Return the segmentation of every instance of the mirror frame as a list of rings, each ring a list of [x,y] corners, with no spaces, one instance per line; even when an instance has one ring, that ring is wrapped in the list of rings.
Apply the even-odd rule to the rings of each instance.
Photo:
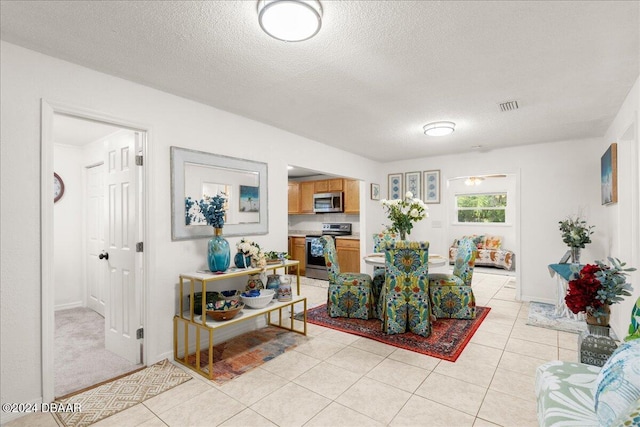
[[[185,163],[193,163],[207,166],[243,170],[259,173],[259,194],[260,198],[259,217],[259,222],[239,224],[224,224],[223,231],[223,236],[242,236],[268,234],[268,163],[259,162],[172,146],[170,150],[171,166],[171,204],[172,241],[202,238],[210,238],[214,235],[212,227],[199,225],[195,226],[186,226],[185,221],[185,181],[184,177],[185,169]]]

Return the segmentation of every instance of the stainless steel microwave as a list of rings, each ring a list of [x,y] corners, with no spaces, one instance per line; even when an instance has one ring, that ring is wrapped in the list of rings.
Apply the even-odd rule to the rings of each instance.
[[[343,192],[333,192],[331,193],[322,193],[314,194],[313,198],[314,204],[314,213],[344,212],[343,203]]]

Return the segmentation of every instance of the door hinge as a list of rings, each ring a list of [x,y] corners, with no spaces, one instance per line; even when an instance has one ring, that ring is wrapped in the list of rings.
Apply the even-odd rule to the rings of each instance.
[[[136,245],[136,252],[143,252],[143,242],[137,242]]]
[[[143,156],[141,155],[136,155],[135,158],[135,162],[137,166],[142,166],[143,164]]]
[[[140,339],[144,338],[144,335],[143,328],[138,328],[136,332],[136,339]]]

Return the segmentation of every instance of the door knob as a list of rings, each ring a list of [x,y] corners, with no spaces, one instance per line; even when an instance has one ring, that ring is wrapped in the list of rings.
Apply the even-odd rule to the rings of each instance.
[[[99,254],[98,258],[101,259],[103,259],[108,260],[109,258],[109,254],[105,252],[104,252],[100,254]]]

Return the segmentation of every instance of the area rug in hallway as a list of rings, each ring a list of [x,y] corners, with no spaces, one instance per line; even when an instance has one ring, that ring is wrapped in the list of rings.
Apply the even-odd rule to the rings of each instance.
[[[272,326],[268,326],[239,336],[225,342],[215,345],[213,349],[214,353],[213,357],[214,383],[222,384],[292,349],[308,340],[306,336]],[[203,371],[208,372],[208,349],[203,349],[200,354],[200,366]],[[196,357],[195,353],[188,357],[188,363],[195,367]]]
[[[131,374],[67,398],[56,400],[56,403],[72,410],[65,412],[54,412],[54,415],[61,424],[68,427],[78,427],[87,426],[129,408],[191,379],[193,377],[166,359],[151,366]]]
[[[432,334],[427,338],[408,332],[403,334],[387,335],[381,331],[381,321],[377,319],[366,320],[336,317],[332,318],[327,315],[326,304],[307,310],[307,322],[372,339],[390,345],[449,361],[455,362],[465,347],[490,311],[489,307],[477,307],[477,314],[476,319],[469,320],[453,319],[437,319],[432,324]]]
[[[555,315],[555,305],[551,304],[535,302],[531,302],[529,306],[529,310],[527,322],[528,325],[574,333],[579,333],[587,329],[585,320],[576,320],[561,316]]]

